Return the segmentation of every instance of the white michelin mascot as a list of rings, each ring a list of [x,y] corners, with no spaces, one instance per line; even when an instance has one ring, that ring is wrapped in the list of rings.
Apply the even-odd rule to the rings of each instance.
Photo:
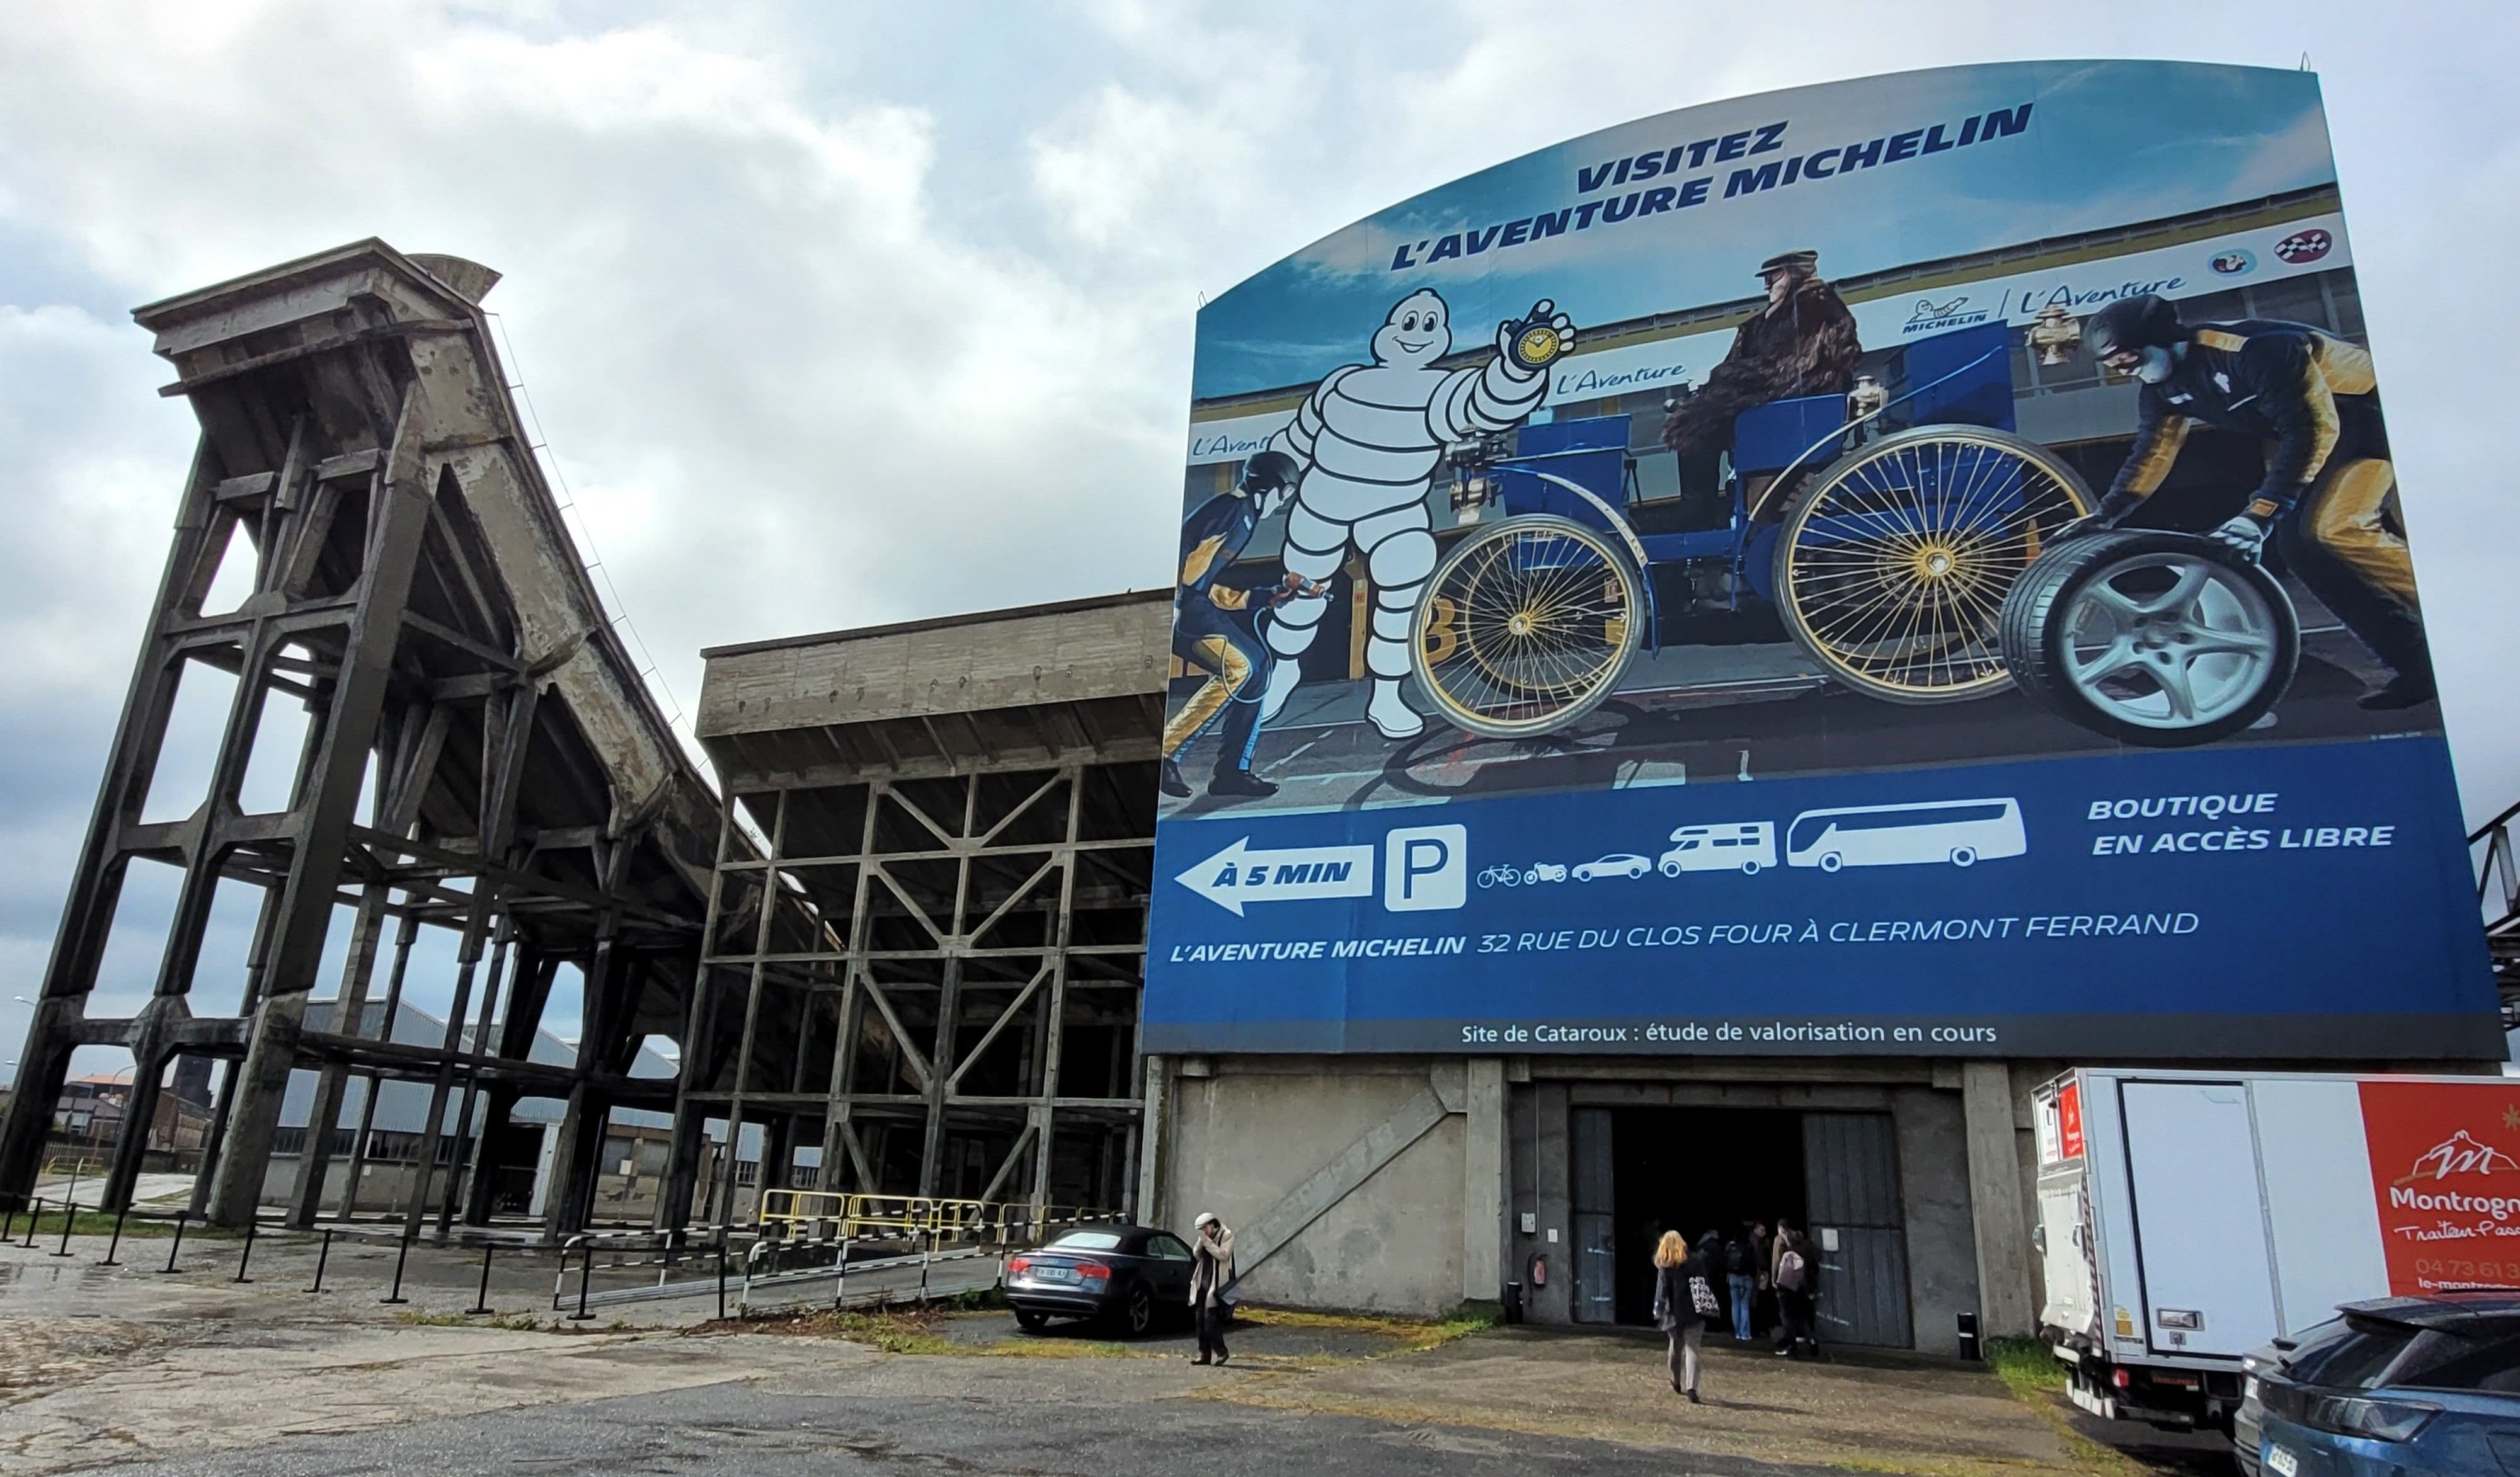
[[[1316,587],[1326,584],[1351,547],[1363,554],[1373,604],[1365,660],[1373,682],[1367,714],[1384,737],[1399,740],[1421,733],[1424,719],[1402,696],[1415,604],[1437,559],[1426,497],[1445,444],[1513,427],[1540,406],[1548,386],[1547,362],[1573,345],[1573,325],[1545,298],[1523,322],[1499,325],[1493,358],[1447,372],[1432,367],[1452,348],[1448,305],[1434,291],[1418,291],[1396,304],[1372,339],[1372,364],[1340,367],[1319,384],[1294,419],[1268,443],[1292,456],[1303,469],[1287,520],[1283,567]],[[1263,723],[1274,720],[1301,679],[1298,658],[1315,640],[1327,599],[1316,593],[1293,598],[1276,612],[1265,636],[1275,659],[1263,702]],[[1537,366],[1516,355],[1516,341],[1549,343]]]

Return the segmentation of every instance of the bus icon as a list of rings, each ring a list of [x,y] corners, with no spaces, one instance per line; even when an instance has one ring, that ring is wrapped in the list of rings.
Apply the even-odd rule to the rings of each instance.
[[[1669,834],[1673,845],[1658,858],[1658,869],[1667,878],[1697,871],[1738,871],[1748,875],[1777,865],[1774,823],[1761,822],[1683,826]]]
[[[1965,868],[1980,860],[2025,855],[2026,838],[2016,800],[2011,797],[1811,810],[1796,816],[1787,832],[1787,865],[1834,873],[1844,867],[1888,866],[1944,863]]]

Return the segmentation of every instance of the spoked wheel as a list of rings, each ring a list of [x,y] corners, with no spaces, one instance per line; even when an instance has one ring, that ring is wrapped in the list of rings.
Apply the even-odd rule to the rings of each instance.
[[[2280,700],[2296,671],[2300,641],[2297,615],[2279,583],[2255,562],[2206,539],[2175,532],[2130,531],[2072,540],[2045,557],[2018,582],[2002,612],[2002,633],[2004,658],[2026,694],[2067,719],[2120,740],[2158,748],[2211,742],[2254,725]]]
[[[1896,702],[1925,703],[1986,695],[2007,685],[1997,629],[2003,603],[2017,578],[2054,542],[2061,527],[2088,513],[2092,501],[2078,473],[2045,448],[2009,433],[1966,425],[1935,425],[1900,432],[1842,456],[1796,497],[1778,537],[1776,591],[1790,631],[1839,681],[1861,692]]]
[[[1554,515],[1530,515],[1483,528],[1455,546],[1432,573],[1416,612],[1412,666],[1446,720],[1474,735],[1508,738],[1550,733],[1586,714],[1612,692],[1634,652],[1643,612],[1641,578],[1628,555],[1602,531]]]

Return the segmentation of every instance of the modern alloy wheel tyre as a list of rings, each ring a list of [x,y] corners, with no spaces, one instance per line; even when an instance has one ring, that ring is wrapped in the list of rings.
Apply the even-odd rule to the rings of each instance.
[[[1038,1332],[1044,1329],[1049,1321],[1048,1316],[1037,1311],[1018,1308],[1014,1312],[1014,1318],[1019,1327],[1026,1332]]]
[[[2293,679],[2301,649],[2298,616],[2279,583],[2255,561],[2196,534],[2126,529],[2077,538],[2051,549],[2021,576],[2006,602],[2001,625],[2004,660],[2017,685],[2038,703],[2082,726],[2124,742],[2152,747],[2191,746],[2214,741],[2255,725],[2280,700]]]
[[[1151,1329],[1154,1320],[1154,1309],[1151,1295],[1146,1284],[1141,1282],[1131,1288],[1121,1313],[1119,1320],[1122,1328],[1132,1336],[1143,1336]]]

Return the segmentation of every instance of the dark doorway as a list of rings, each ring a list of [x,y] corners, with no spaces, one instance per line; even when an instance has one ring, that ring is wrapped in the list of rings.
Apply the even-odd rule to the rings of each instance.
[[[1738,1234],[1744,1221],[1764,1222],[1772,1228],[1780,1215],[1802,1225],[1806,1209],[1804,1114],[1791,1110],[1697,1107],[1617,1109],[1612,1114],[1612,1166],[1615,1187],[1615,1318],[1622,1323],[1649,1323],[1654,1280],[1651,1253],[1663,1231],[1677,1230],[1693,1244],[1710,1229],[1729,1238]],[[1716,1268],[1719,1296],[1723,1294],[1720,1260]]]

